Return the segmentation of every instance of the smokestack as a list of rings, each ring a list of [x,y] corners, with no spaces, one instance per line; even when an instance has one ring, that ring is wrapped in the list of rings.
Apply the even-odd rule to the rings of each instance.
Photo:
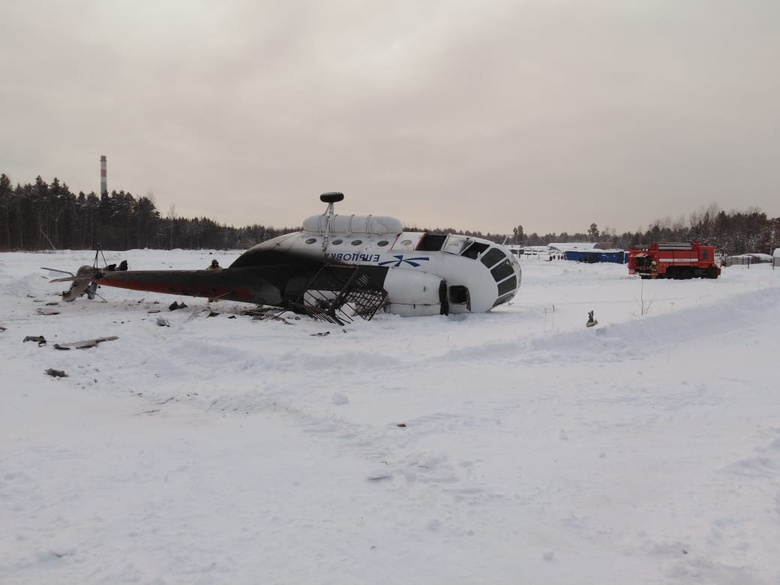
[[[100,157],[101,167],[101,195],[107,195],[107,160],[105,155]]]

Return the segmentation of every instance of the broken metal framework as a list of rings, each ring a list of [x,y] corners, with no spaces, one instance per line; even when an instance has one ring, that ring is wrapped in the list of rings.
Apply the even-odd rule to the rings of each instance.
[[[378,310],[384,306],[388,294],[383,288],[371,285],[369,277],[364,268],[356,265],[325,264],[315,275],[307,285],[302,294],[291,304],[290,309],[317,319],[343,325],[350,323],[357,317],[370,321]]]

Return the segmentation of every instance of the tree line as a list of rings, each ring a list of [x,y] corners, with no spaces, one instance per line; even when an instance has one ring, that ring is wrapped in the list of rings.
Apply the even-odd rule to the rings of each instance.
[[[39,175],[33,183],[12,185],[10,178],[4,173],[0,175],[0,250],[91,249],[124,250],[142,248],[165,249],[243,249],[298,228],[275,228],[257,224],[238,228],[220,224],[207,218],[178,218],[173,207],[165,217],[157,210],[151,196],[136,197],[124,191],[98,194],[72,193],[67,185],[55,178],[48,184]],[[423,231],[456,233],[527,246],[542,246],[552,242],[598,242],[603,246],[622,249],[653,242],[698,240],[716,245],[729,255],[756,252],[770,253],[780,245],[780,218],[771,219],[758,209],[726,212],[713,205],[690,214],[690,218],[673,221],[669,218],[654,220],[647,229],[621,233],[609,228],[601,230],[592,222],[586,232],[570,233],[525,234],[522,224],[515,227],[512,234],[497,234],[447,229],[427,229]]]
[[[34,183],[12,186],[10,178],[5,174],[0,174],[0,250],[89,249],[123,250],[140,248],[167,249],[177,248],[190,249],[241,249],[288,232],[290,228],[277,229],[260,225],[241,227],[225,226],[207,218],[178,218],[173,209],[164,218],[157,209],[151,197],[136,197],[124,191],[114,191],[98,195],[93,192],[75,194],[56,178],[47,184],[39,175]]]
[[[747,253],[764,253],[771,254],[774,249],[780,246],[780,218],[768,218],[765,213],[755,208],[744,211],[734,211],[726,212],[714,204],[691,213],[687,220],[682,218],[675,221],[668,218],[654,220],[647,229],[618,234],[614,229],[599,230],[596,223],[592,223],[586,233],[567,234],[569,233],[539,235],[535,233],[527,237],[522,234],[522,225],[517,228],[521,237],[514,240],[525,245],[545,245],[551,242],[599,242],[602,248],[606,247],[627,250],[634,246],[656,242],[687,242],[695,240],[715,245],[727,255],[735,255]]]

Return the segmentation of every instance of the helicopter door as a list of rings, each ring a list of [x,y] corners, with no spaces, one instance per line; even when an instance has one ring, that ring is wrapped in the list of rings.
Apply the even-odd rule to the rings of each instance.
[[[449,286],[448,295],[448,300],[450,305],[460,305],[464,307],[469,311],[471,310],[470,295],[469,290],[466,286],[460,285]]]

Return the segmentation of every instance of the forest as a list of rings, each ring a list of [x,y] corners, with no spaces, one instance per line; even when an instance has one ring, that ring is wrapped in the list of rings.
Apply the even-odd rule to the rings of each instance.
[[[72,193],[66,184],[55,178],[48,183],[38,176],[33,183],[12,185],[11,179],[4,173],[0,175],[0,251],[21,250],[27,251],[57,249],[123,250],[144,248],[161,249],[246,249],[257,243],[297,229],[293,227],[275,228],[258,224],[240,227],[222,225],[207,218],[180,218],[172,211],[164,216],[156,208],[153,200],[146,196],[136,197],[124,191],[98,194]],[[608,228],[600,231],[595,221],[582,233],[525,234],[522,224],[515,227],[512,234],[496,234],[454,230],[442,227],[410,228],[442,233],[458,233],[486,238],[493,241],[525,245],[545,245],[552,242],[598,242],[604,247],[628,249],[632,246],[653,242],[698,240],[716,245],[727,255],[750,253],[771,253],[780,238],[780,218],[769,218],[758,209],[725,212],[714,204],[707,208],[692,212],[687,219],[662,218],[654,221],[643,231],[618,233]]]

